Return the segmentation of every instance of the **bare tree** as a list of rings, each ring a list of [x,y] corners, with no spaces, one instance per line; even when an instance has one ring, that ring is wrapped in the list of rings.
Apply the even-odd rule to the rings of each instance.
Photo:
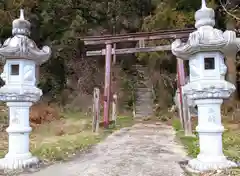
[[[240,22],[240,1],[238,0],[219,0],[220,4],[222,8],[227,14],[228,15],[235,19],[235,20],[239,20]]]

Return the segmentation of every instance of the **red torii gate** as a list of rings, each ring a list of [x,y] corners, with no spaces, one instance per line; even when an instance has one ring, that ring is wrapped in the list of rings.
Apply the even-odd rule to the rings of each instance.
[[[153,40],[172,39],[179,39],[188,38],[190,33],[194,31],[194,28],[186,28],[188,29],[166,30],[162,30],[151,32],[143,32],[126,34],[112,35],[95,36],[91,36],[80,38],[80,40],[84,42],[84,45],[96,45],[105,44],[105,49],[94,51],[87,51],[85,56],[96,56],[105,55],[105,75],[104,98],[104,127],[107,128],[109,124],[110,105],[111,99],[111,71],[112,59],[111,57],[113,54],[115,59],[117,54],[126,54],[144,52],[149,52],[160,51],[171,50],[171,46],[169,45],[158,46],[150,47],[145,47],[145,41]],[[116,44],[123,42],[128,42],[133,41],[139,42],[139,48],[132,48],[116,49]],[[179,75],[182,77],[185,75],[181,74]],[[183,84],[180,82],[179,86]],[[114,43],[114,49],[112,46]],[[184,80],[183,78],[179,80]]]

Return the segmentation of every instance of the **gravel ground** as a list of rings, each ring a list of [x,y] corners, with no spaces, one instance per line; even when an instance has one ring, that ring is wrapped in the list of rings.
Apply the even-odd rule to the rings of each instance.
[[[23,174],[20,176],[49,176],[53,175],[60,176],[183,176],[184,174],[179,164],[179,162],[187,159],[186,154],[183,149],[175,140],[174,130],[170,127],[163,124],[158,125],[152,124],[137,124],[130,128],[124,128],[112,134],[102,142],[95,146],[92,151],[72,161],[68,162],[55,164],[46,168],[44,168],[39,172],[27,174]]]

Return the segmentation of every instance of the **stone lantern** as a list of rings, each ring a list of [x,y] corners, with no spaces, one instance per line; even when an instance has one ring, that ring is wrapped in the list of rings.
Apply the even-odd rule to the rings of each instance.
[[[8,38],[0,48],[0,52],[1,58],[4,64],[4,69],[1,78],[5,81],[5,85],[0,88],[0,100],[5,102],[9,108],[9,126],[6,131],[8,132],[9,136],[8,152],[4,158],[0,160],[0,169],[14,169],[23,168],[38,162],[38,159],[29,152],[29,134],[32,129],[29,124],[29,110],[33,103],[38,101],[42,95],[42,91],[36,87],[36,68],[50,58],[51,50],[48,46],[44,46],[41,51],[36,45],[34,41],[29,38],[30,34],[30,22],[24,19],[24,13],[21,9],[19,19],[15,19],[12,24],[12,33],[13,37]]]
[[[238,47],[236,35],[234,31],[225,31],[224,33],[220,30],[214,28],[215,22],[215,14],[213,9],[207,8],[205,0],[202,0],[202,8],[195,13],[195,26],[197,30],[191,33],[187,42],[183,43],[179,40],[174,41],[172,44],[172,53],[179,58],[185,60],[189,60],[190,74],[190,82],[183,87],[183,92],[190,98],[195,101],[195,103],[198,107],[198,126],[195,128],[199,135],[199,140],[200,152],[196,159],[190,160],[188,164],[189,167],[197,171],[203,171],[233,167],[237,166],[234,162],[227,160],[223,153],[222,146],[222,135],[224,128],[221,122],[221,104],[223,103],[223,99],[227,99],[235,90],[235,86],[225,80],[225,76],[227,68],[224,62],[224,55],[228,52],[237,53]]]

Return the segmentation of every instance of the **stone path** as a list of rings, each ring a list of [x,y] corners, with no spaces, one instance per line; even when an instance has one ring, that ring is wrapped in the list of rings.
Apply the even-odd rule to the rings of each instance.
[[[174,131],[171,127],[161,124],[162,125],[148,124],[137,124],[130,128],[124,128],[112,134],[104,141],[96,146],[91,152],[86,154],[81,157],[70,162],[56,164],[42,170],[40,172],[28,174],[22,174],[22,176],[46,176],[50,175],[63,176],[184,176],[183,172],[178,162],[186,160],[186,155],[182,147],[175,142]]]

